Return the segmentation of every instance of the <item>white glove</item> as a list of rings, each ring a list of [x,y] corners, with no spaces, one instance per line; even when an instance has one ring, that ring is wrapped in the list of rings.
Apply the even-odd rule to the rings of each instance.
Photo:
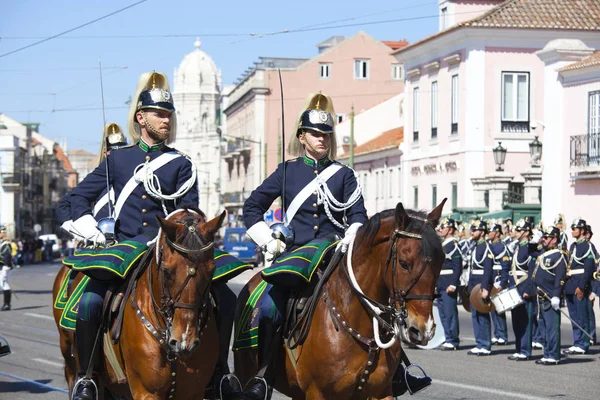
[[[61,226],[62,229],[66,231],[70,234],[77,240],[86,240],[83,237],[76,233],[73,227],[73,220],[69,220],[64,222]]]
[[[71,232],[89,241],[93,242],[94,246],[102,246],[106,244],[106,239],[102,232],[97,228],[97,223],[91,214],[87,214],[74,221],[73,221],[71,225],[72,229]]]
[[[551,300],[551,305],[554,310],[558,311],[560,307],[560,299],[557,297],[552,297]]]
[[[350,243],[355,239],[358,229],[364,224],[360,223],[354,223],[349,226],[350,227],[346,230],[344,238],[340,241],[336,247],[336,251],[340,246],[341,248],[342,254],[346,252]]]
[[[278,239],[272,239],[271,241],[267,243],[266,248],[267,255],[266,258],[267,261],[271,261],[273,260],[282,253],[286,250],[286,244],[280,240]]]
[[[247,230],[247,235],[262,249],[268,254],[266,258],[267,261],[271,261],[280,254],[285,251],[286,247],[285,243],[273,237],[273,232],[264,221],[260,221]]]

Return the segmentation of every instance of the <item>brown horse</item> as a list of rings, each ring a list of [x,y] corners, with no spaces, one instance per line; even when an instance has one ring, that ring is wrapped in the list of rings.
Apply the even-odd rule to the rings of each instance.
[[[112,368],[104,356],[99,369],[99,394],[101,399],[110,397],[141,399],[166,399],[171,397],[179,399],[202,399],[206,386],[211,378],[218,356],[218,336],[210,296],[210,285],[215,268],[213,253],[214,236],[224,220],[225,212],[209,222],[199,210],[184,209],[175,211],[165,219],[159,218],[161,229],[155,248],[151,247],[152,254],[149,265],[140,275],[132,294],[122,301],[128,302],[124,311],[122,332],[118,345],[112,345],[120,365],[126,374],[126,382],[119,383]],[[59,327],[60,345],[65,362],[65,376],[72,393],[77,370],[73,332],[67,332]],[[54,282],[53,301],[57,295],[59,286],[70,270],[63,266]],[[61,312],[55,310],[54,315],[58,326]]]
[[[275,365],[277,373],[274,388],[294,399],[392,399],[392,379],[401,359],[400,340],[413,345],[425,345],[433,337],[435,328],[432,310],[435,286],[444,258],[444,252],[435,230],[441,215],[445,200],[428,215],[416,212],[407,213],[400,202],[394,210],[384,211],[372,217],[358,232],[356,239],[331,276],[318,300],[311,327],[305,342],[294,351],[279,351]],[[256,349],[234,351],[236,373],[243,383],[257,374],[258,356]],[[262,280],[257,273],[242,291],[238,299],[238,314],[246,303],[249,294]],[[373,306],[384,312],[379,315],[373,310]],[[379,330],[379,338],[375,339],[375,328]]]

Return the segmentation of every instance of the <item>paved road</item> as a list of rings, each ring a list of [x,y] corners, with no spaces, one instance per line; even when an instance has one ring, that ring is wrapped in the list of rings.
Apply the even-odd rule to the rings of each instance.
[[[407,349],[410,359],[420,364],[434,379],[435,384],[427,390],[412,397],[416,399],[505,399],[509,398],[536,399],[559,397],[566,399],[597,399],[600,386],[598,382],[600,363],[598,346],[594,346],[588,355],[566,358],[560,366],[545,367],[529,362],[512,362],[505,358],[514,352],[512,341],[508,346],[494,347],[492,356],[486,357],[468,356],[466,351],[474,345],[470,315],[461,310],[460,319],[462,346],[457,352],[444,352],[433,350]],[[58,336],[51,314],[51,285],[60,264],[56,263],[33,266],[26,266],[13,272],[12,281],[15,292],[12,311],[0,313],[0,333],[9,340],[13,354],[0,359],[0,400],[48,399],[66,399],[66,385],[62,372],[62,360],[58,345]],[[561,336],[564,347],[570,346],[572,339],[570,325],[563,321]],[[234,289],[239,290],[244,280],[245,276],[233,282]],[[283,395],[275,394],[274,400],[286,399]],[[535,351],[534,359],[541,358],[541,351]]]

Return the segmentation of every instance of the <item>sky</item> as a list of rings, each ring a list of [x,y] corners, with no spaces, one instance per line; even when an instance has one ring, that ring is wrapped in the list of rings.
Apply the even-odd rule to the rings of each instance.
[[[153,70],[166,73],[172,83],[174,70],[188,53],[194,50],[193,44],[198,35],[202,43],[201,49],[211,56],[221,71],[224,84],[232,84],[259,56],[311,58],[317,54],[316,44],[334,35],[350,36],[361,30],[380,40],[407,40],[412,43],[437,31],[437,0],[351,0],[257,1],[141,0],[0,0],[0,112],[20,122],[40,122],[39,133],[60,143],[66,140],[68,150],[83,149],[97,153],[101,137],[103,122],[99,64],[101,60],[106,121],[119,123],[125,129],[128,107],[125,103],[134,92],[140,73]],[[9,53],[98,19],[141,1],[141,3],[61,36],[13,53]]]

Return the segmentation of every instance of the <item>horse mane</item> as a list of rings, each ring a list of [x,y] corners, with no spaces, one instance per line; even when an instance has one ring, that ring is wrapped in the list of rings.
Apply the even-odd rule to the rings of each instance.
[[[417,233],[422,235],[421,253],[422,257],[429,257],[435,262],[443,262],[444,254],[440,239],[431,223],[426,223],[423,221],[427,218],[427,213],[410,209],[406,209],[409,219],[408,224],[405,229],[408,232]],[[367,246],[371,246],[381,227],[382,220],[390,218],[395,218],[395,209],[389,209],[380,212],[372,216],[361,228],[358,232],[361,234],[357,244],[360,245],[364,240]]]

